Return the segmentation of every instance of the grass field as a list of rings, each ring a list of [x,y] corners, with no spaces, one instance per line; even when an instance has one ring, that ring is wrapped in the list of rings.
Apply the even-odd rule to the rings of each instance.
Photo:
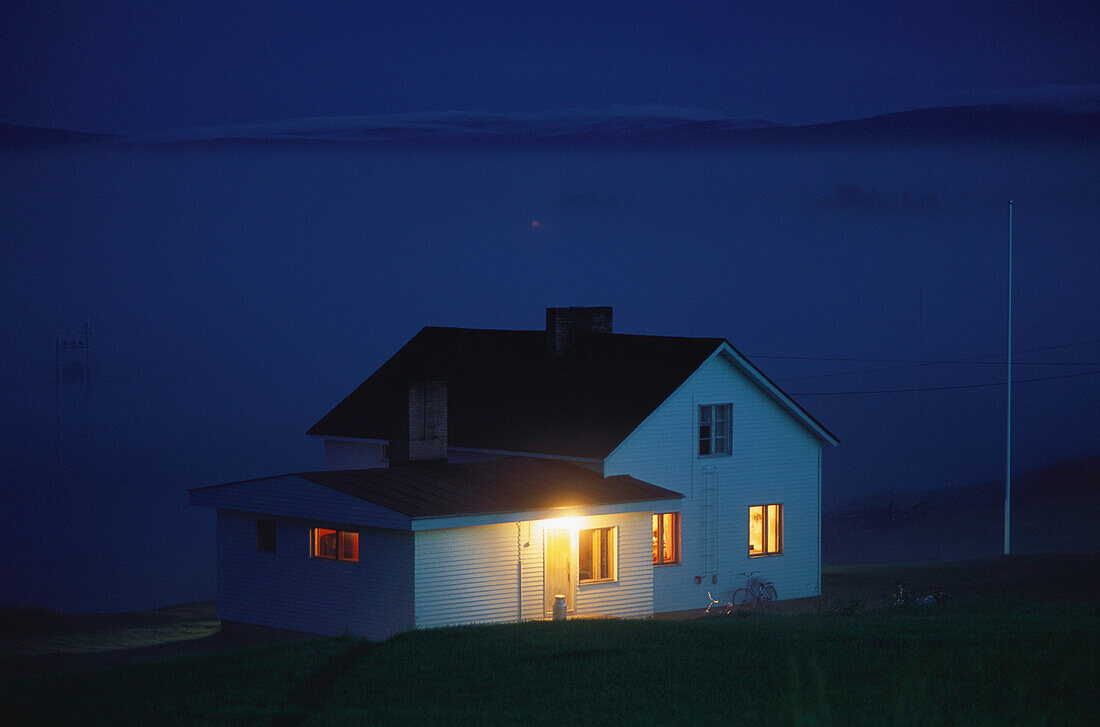
[[[449,724],[726,724],[755,721],[765,724],[818,725],[886,724],[1037,725],[1091,724],[1100,707],[1095,687],[1100,678],[1096,656],[1100,638],[1095,556],[1017,556],[956,563],[839,569],[826,574],[824,602],[814,611],[683,621],[591,621],[452,628],[408,633],[379,644],[344,638],[275,645],[63,674],[9,677],[0,684],[0,701],[5,724],[209,724],[214,725]],[[885,605],[897,579],[916,592],[943,589],[956,597],[935,607]]]

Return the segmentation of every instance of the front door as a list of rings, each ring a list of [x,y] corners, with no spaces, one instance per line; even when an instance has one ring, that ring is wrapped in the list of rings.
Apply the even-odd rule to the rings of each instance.
[[[551,616],[555,595],[566,595],[567,611],[574,611],[574,580],[572,571],[571,534],[570,529],[546,529],[545,534],[544,608],[545,615]]]

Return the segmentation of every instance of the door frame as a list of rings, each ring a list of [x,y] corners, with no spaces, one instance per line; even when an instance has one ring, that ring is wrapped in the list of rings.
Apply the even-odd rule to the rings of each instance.
[[[567,574],[568,586],[565,593],[567,605],[567,612],[574,614],[577,585],[577,573],[576,552],[577,546],[574,529],[568,528],[545,528],[543,532],[543,575],[542,594],[545,616],[552,616],[552,597],[557,593],[551,593],[550,582],[550,547],[551,533],[562,534],[567,544]]]

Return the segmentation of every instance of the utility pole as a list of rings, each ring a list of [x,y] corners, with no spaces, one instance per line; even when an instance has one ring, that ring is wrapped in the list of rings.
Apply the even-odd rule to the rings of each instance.
[[[83,336],[84,364],[84,375],[85,393],[87,394],[90,389],[90,364],[89,347],[90,325],[87,318],[84,325]]]
[[[61,357],[61,348],[62,342],[60,336],[55,339],[55,459],[55,464],[56,484],[60,485],[61,475],[61,365],[60,361]]]
[[[1004,517],[1004,555],[1010,554],[1010,512],[1011,490],[1011,425],[1012,361],[1012,223],[1013,201],[1009,199],[1008,206],[1009,217],[1008,230],[1008,288],[1007,365],[1006,382],[1007,404],[1006,431],[1006,475]]]

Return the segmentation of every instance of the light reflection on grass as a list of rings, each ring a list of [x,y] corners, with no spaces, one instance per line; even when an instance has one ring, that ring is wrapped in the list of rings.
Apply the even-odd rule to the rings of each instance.
[[[0,651],[4,656],[15,655],[82,654],[127,649],[135,649],[167,643],[208,637],[217,634],[220,629],[220,621],[209,620],[150,627],[120,627],[36,637],[16,640]]]

